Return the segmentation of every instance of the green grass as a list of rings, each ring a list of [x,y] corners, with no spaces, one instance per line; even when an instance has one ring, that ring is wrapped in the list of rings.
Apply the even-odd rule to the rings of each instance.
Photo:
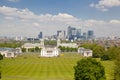
[[[25,54],[21,55],[16,58],[13,59],[9,58],[5,58],[4,61],[3,59],[1,64],[2,66],[2,80],[74,80],[74,68],[73,68],[76,64],[76,62],[82,58],[80,55],[71,53],[65,53],[64,56],[60,57],[46,58],[41,58],[40,59],[39,54]],[[107,78],[107,80],[112,80],[113,76],[113,68],[114,66],[112,61],[102,61],[102,63],[105,67],[106,74]]]

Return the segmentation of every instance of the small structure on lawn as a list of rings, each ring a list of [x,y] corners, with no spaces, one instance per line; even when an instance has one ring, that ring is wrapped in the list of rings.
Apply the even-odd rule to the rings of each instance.
[[[79,48],[78,49],[78,54],[79,52],[82,56],[87,57],[92,57],[93,51],[89,49],[86,49],[82,47],[81,47]]]

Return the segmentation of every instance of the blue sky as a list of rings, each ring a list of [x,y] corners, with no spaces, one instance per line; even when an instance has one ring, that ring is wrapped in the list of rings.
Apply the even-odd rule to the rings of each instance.
[[[120,32],[120,30],[118,30],[120,23],[120,0],[0,0],[0,23],[2,27],[0,28],[2,29],[0,35],[1,36],[5,36],[9,34],[15,36],[24,35],[28,36],[28,35],[30,32],[32,37],[38,34],[40,30],[44,32],[45,32],[46,35],[49,33],[45,31],[49,28],[51,29],[51,32],[48,32],[52,34],[59,28],[60,29],[66,29],[68,25],[75,26],[75,27],[83,29],[83,31],[90,29],[93,29],[95,32],[97,36],[103,36],[103,33],[97,31],[101,30],[105,31],[105,36],[114,35],[115,35],[119,36]],[[22,29],[27,29],[28,27],[26,26],[30,26],[29,29],[34,31],[36,33],[32,33],[29,30],[23,33]],[[10,31],[5,29],[9,27],[13,32],[10,33]],[[31,20],[30,16],[36,17],[36,16],[40,18],[35,18]],[[28,24],[33,23],[33,25],[32,26]],[[21,13],[19,13],[15,11],[19,11]],[[33,15],[32,15],[28,13],[33,13]],[[111,30],[109,32],[109,29],[113,29]],[[26,17],[27,15],[27,19],[26,21]],[[60,20],[63,19],[63,21]],[[43,20],[43,22],[40,21]],[[58,20],[57,21],[57,22],[54,21]],[[15,8],[16,10],[13,9]],[[28,19],[29,16],[29,21]],[[48,19],[50,20],[45,20]],[[9,24],[4,24],[7,23]],[[108,26],[110,27],[105,27]]]
[[[27,8],[32,11],[36,14],[43,14],[47,13],[51,14],[66,13],[70,14],[76,17],[84,19],[96,19],[100,20],[100,19],[104,20],[115,19],[120,19],[120,15],[119,17],[120,11],[120,7],[110,8],[112,9],[106,12],[102,12],[93,8],[92,9],[89,5],[92,3],[96,3],[99,1],[97,0],[18,0],[18,2],[14,2],[6,0],[0,0],[0,6],[5,6],[14,7],[22,9]]]

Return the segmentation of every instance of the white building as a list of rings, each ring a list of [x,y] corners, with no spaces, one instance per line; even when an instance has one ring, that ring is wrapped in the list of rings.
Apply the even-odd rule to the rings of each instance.
[[[16,57],[18,53],[19,54],[22,53],[21,49],[19,48],[16,49],[12,48],[0,48],[0,54],[4,56],[5,57]]]
[[[61,42],[58,38],[57,43],[58,48],[60,46],[65,47],[78,48],[78,45],[75,43],[61,43]]]
[[[59,56],[60,52],[60,51],[57,47],[53,47],[55,48],[48,46],[50,47],[47,47],[43,46],[41,50],[40,56],[43,57],[55,57]],[[44,45],[44,39],[41,44]]]
[[[59,56],[60,52],[58,48],[42,48],[40,56],[43,57],[55,57]]]
[[[26,48],[27,53],[28,51],[28,49],[37,47],[40,48],[44,48],[44,40],[42,38],[40,43],[24,43],[26,44],[22,45],[22,48]]]
[[[79,52],[82,56],[87,57],[92,57],[92,50],[83,48],[84,47],[80,47],[79,49],[78,47],[78,54]]]

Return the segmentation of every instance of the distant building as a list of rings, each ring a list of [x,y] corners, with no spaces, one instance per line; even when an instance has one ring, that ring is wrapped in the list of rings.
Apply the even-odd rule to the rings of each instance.
[[[16,57],[18,53],[19,54],[22,53],[21,48],[15,48],[17,49],[11,48],[0,48],[0,54],[1,54],[5,57],[10,57],[8,58],[12,57]]]
[[[82,40],[87,40],[87,33],[85,32],[83,32]]]
[[[76,35],[77,39],[80,39],[81,37],[81,29],[76,29]]]
[[[55,57],[59,56],[60,52],[58,48],[54,47],[56,48],[42,48],[40,56],[43,57]]]
[[[41,50],[40,56],[43,57],[55,57],[59,56],[60,52],[60,51],[57,47],[56,45],[56,47],[50,46],[50,45],[46,47],[44,44],[44,39],[41,44],[44,45]]]
[[[58,38],[57,43],[58,48],[60,46],[65,47],[78,48],[78,45],[75,43],[61,43],[61,42]]]
[[[74,40],[90,40],[94,39],[94,31],[92,30],[88,30],[88,32],[84,32],[82,35],[81,30],[82,29],[77,29],[74,27],[68,26],[67,31],[67,39],[71,41]]]
[[[17,41],[21,41],[25,39],[24,37],[20,36],[16,36],[14,39]]]
[[[88,41],[90,39],[92,39],[94,38],[94,34],[93,30],[89,30],[87,34]]]
[[[67,30],[67,36],[69,40],[74,40],[74,35],[75,37],[76,31],[75,33],[76,28],[69,26]]]
[[[66,39],[66,35],[64,30],[59,30],[58,32],[57,30],[57,35],[58,39],[65,40]]]
[[[92,57],[92,50],[83,48],[84,47],[80,47],[79,49],[78,47],[78,54],[79,52],[82,56],[87,57]]]
[[[38,38],[41,39],[43,38],[43,33],[41,31],[38,35]]]
[[[44,46],[44,40],[42,38],[40,43],[24,43],[26,44],[22,45],[22,48],[26,48],[27,53],[28,51],[28,49],[31,48],[36,48],[34,47],[43,48]]]

